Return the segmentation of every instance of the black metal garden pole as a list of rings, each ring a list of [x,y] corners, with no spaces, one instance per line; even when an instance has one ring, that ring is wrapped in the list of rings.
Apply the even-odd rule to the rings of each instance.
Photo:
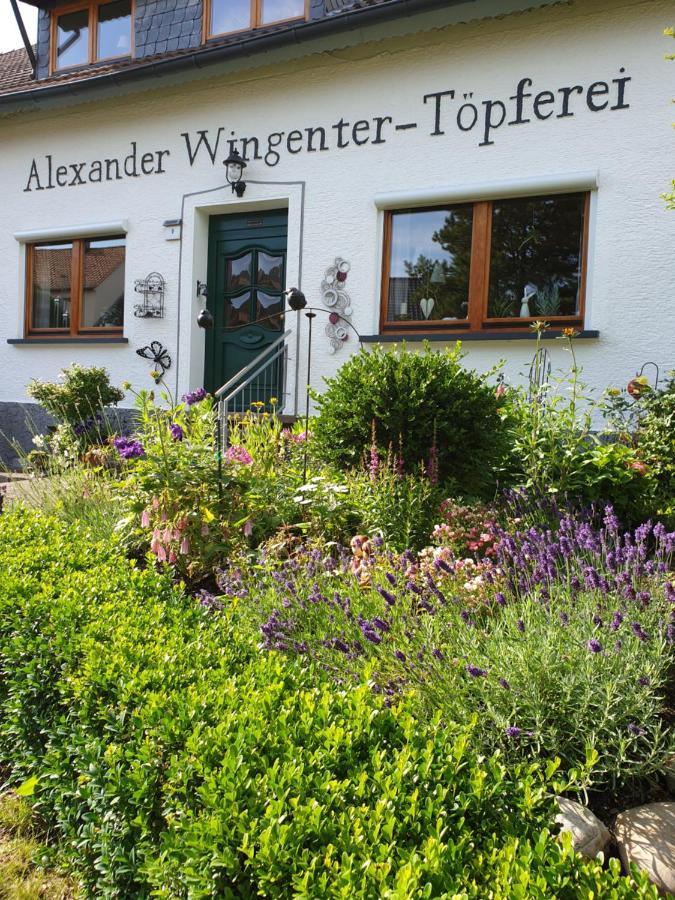
[[[305,312],[305,315],[309,321],[307,362],[307,374],[306,397],[305,420],[305,443],[304,454],[303,477],[303,484],[307,483],[307,477],[309,441],[309,416],[310,400],[311,378],[312,331],[313,318],[316,318],[316,312]]]

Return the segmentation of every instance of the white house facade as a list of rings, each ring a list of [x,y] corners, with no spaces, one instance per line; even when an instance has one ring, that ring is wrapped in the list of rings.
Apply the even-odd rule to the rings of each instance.
[[[151,387],[150,370],[160,371],[164,388],[175,398],[202,385],[214,392],[252,363],[283,348],[262,399],[278,392],[285,413],[296,414],[304,402],[311,324],[312,384],[317,389],[361,343],[442,347],[462,340],[468,366],[485,371],[502,359],[507,381],[526,377],[534,349],[531,322],[544,318],[551,340],[572,327],[585,380],[596,389],[626,382],[648,361],[664,372],[675,366],[675,217],[662,202],[674,162],[671,99],[675,70],[663,32],[673,14],[668,0],[540,2],[529,0],[313,2],[302,0],[149,0],[69,3],[31,0],[41,11],[34,68],[27,49],[0,56],[0,431],[19,434],[27,406],[26,384],[34,377],[53,381],[69,362],[104,365],[115,384]],[[303,292],[308,308],[297,313],[288,307],[290,288]],[[547,342],[554,368],[567,364],[562,343]]]

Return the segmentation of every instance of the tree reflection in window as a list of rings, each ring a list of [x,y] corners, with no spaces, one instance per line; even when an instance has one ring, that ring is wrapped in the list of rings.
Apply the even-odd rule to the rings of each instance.
[[[388,321],[416,321],[462,320],[467,318],[473,215],[473,207],[468,204],[442,209],[403,212],[392,215],[392,243],[390,263]]]
[[[576,194],[497,201],[493,202],[488,314],[489,318],[574,316],[579,314],[585,195]]]

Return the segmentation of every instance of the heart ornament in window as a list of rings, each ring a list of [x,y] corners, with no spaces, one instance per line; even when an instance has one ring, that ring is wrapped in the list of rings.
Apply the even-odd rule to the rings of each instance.
[[[425,298],[420,301],[420,307],[425,319],[429,319],[435,305],[435,299],[431,297],[429,298]]]

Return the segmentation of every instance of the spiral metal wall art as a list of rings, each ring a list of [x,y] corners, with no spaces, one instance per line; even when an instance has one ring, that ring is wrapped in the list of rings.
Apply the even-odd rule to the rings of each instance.
[[[340,257],[336,257],[334,263],[326,271],[321,285],[322,301],[329,311],[328,323],[324,329],[329,341],[329,352],[333,354],[340,350],[349,337],[349,329],[346,320],[352,313],[351,298],[344,288],[351,267],[349,262]]]

